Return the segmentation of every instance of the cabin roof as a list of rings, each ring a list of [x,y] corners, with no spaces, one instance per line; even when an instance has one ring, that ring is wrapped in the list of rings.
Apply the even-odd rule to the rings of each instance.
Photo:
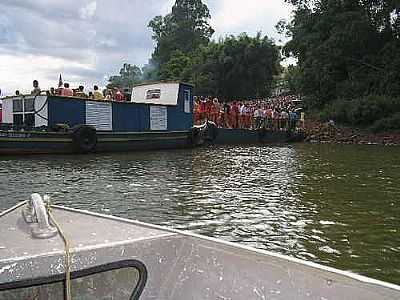
[[[129,101],[121,101],[109,100],[105,99],[101,100],[88,98],[75,97],[55,95],[48,96],[46,95],[41,95],[36,97],[47,97],[50,101],[53,99],[60,99],[68,101],[82,101],[89,102],[110,103],[114,103],[132,105],[143,104],[147,104],[145,103],[138,103],[132,102],[130,98]],[[26,99],[34,98],[35,96],[28,94],[26,95],[12,96],[8,96],[2,99],[5,100],[11,100],[18,99],[23,97]],[[157,105],[161,105],[163,104],[159,104],[155,103],[156,104],[151,104],[157,106]],[[0,101],[0,105],[2,104]]]
[[[164,81],[149,81],[134,85],[134,87],[145,86],[149,85],[162,84],[182,84],[187,85],[193,87],[194,87],[194,85],[190,83],[177,81],[170,80],[166,80]]]

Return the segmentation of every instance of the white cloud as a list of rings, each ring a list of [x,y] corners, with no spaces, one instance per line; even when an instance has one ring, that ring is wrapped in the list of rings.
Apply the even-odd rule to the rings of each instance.
[[[83,76],[71,74],[66,75],[66,70],[73,69],[77,69],[90,73],[95,71],[95,66],[93,65],[74,62],[65,59],[46,56],[31,55],[23,56],[17,56],[5,54],[0,56],[0,70],[1,88],[3,94],[14,94],[16,89],[23,93],[30,93],[32,82],[34,79],[38,79],[42,89],[47,89],[52,86],[57,87],[59,74],[63,74],[63,79],[75,86],[82,83],[91,86],[93,82],[89,82],[95,78],[88,78],[88,76]]]
[[[238,34],[244,32],[254,35],[260,31],[277,40],[282,37],[278,35],[275,29],[275,25],[282,19],[289,19],[291,12],[291,6],[287,4],[282,0],[246,0],[244,3],[243,0],[208,0],[207,2],[210,4],[212,16],[212,24],[216,32],[216,38],[221,37],[231,34]]]
[[[89,19],[93,18],[96,12],[97,6],[97,2],[95,1],[93,1],[84,6],[80,9],[80,15],[82,19]]]
[[[30,91],[33,78],[39,80],[42,88],[48,88],[57,84],[59,72],[74,86],[80,84],[91,87],[94,83],[105,85],[104,77],[117,73],[124,62],[140,65],[144,65],[152,53],[154,44],[151,38],[151,32],[147,25],[154,16],[168,14],[175,0],[121,0],[115,1],[99,0],[0,0],[0,14],[0,89],[8,94],[13,94],[15,90]],[[274,27],[280,19],[290,17],[290,7],[281,0],[248,0],[244,2],[240,0],[204,0],[210,8],[212,25],[216,31],[214,38],[244,32],[255,35],[259,30],[278,41],[279,37]]]

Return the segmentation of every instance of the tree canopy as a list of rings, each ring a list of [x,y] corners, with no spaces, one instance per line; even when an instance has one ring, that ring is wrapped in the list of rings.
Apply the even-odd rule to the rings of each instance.
[[[214,32],[209,23],[210,13],[207,5],[200,0],[177,0],[173,6],[171,13],[165,16],[157,16],[151,20],[148,26],[153,30],[153,38],[156,42],[156,46],[152,56],[153,63],[156,63],[160,66],[168,62],[177,50],[186,55],[196,50],[201,45],[207,45]]]
[[[399,18],[400,10],[395,6],[394,1],[374,0],[367,1],[337,0],[321,0],[317,1],[291,0],[296,6],[294,19],[286,27],[288,35],[292,38],[284,48],[286,55],[291,55],[297,58],[302,77],[300,81],[300,88],[304,94],[316,96],[323,103],[341,96],[354,97],[366,95],[373,93],[393,95],[398,95],[400,91],[400,84],[398,84],[400,64],[399,31]]]
[[[294,18],[287,24],[280,23],[278,27],[282,31],[286,30],[286,34],[291,38],[284,48],[285,55],[297,57],[298,61],[296,72],[291,74],[298,74],[295,81],[297,85],[296,89],[309,99],[309,103],[316,108],[322,109],[339,99],[355,100],[373,95],[389,97],[398,97],[400,93],[400,7],[397,0],[286,0],[295,6]],[[362,121],[361,113],[358,121]],[[352,102],[356,106],[357,100]]]
[[[192,72],[193,76],[193,81],[198,88],[197,93],[217,95],[224,99],[235,99],[249,98],[269,95],[274,76],[280,72],[280,52],[278,47],[267,36],[262,37],[260,32],[256,37],[251,37],[244,33],[237,37],[230,36],[217,42],[212,42],[206,47],[202,47],[198,52],[194,58],[193,68]]]

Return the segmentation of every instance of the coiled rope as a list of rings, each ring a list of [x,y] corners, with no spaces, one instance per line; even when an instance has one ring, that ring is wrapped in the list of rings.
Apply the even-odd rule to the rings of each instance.
[[[53,213],[52,215],[52,210],[50,201],[48,201],[47,204],[47,209],[48,215],[51,221],[57,229],[64,242],[65,258],[64,262],[65,276],[65,290],[66,300],[72,300],[71,287],[71,271],[70,266],[71,268],[70,249],[70,244],[68,239],[61,228],[59,224],[55,219]]]

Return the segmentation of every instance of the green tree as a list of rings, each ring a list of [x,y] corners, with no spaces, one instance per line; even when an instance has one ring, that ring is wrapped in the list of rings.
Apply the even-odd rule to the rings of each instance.
[[[153,38],[157,44],[152,56],[153,63],[159,68],[170,60],[173,54],[178,50],[187,55],[196,50],[201,45],[207,45],[214,31],[208,22],[211,17],[207,6],[200,0],[176,0],[174,5],[170,14],[166,15],[165,17],[157,16],[151,20],[148,26],[153,30]]]
[[[175,80],[188,82],[191,81],[192,57],[186,54],[179,50],[174,51],[171,56],[168,62],[162,65],[160,71],[160,80]]]
[[[134,85],[140,83],[142,79],[142,72],[140,68],[138,66],[125,63],[124,63],[122,68],[121,68],[119,73],[120,75],[115,76],[111,76],[109,79],[109,83],[108,87],[113,88],[113,87],[117,87],[123,89],[132,89]]]
[[[206,46],[200,48],[193,60],[192,79],[195,84],[198,88],[198,92],[216,95],[224,99],[244,98],[266,96],[270,94],[271,87],[274,76],[280,73],[280,52],[278,47],[267,37],[262,37],[260,33],[255,37],[250,37],[244,33],[236,37],[232,36],[222,39],[218,42],[213,42]]]
[[[381,99],[381,96],[388,97],[388,103],[393,103],[392,97],[398,97],[400,93],[400,38],[399,33],[400,13],[398,1],[391,0],[286,0],[295,5],[294,18],[288,23],[280,22],[277,27],[280,32],[285,32],[292,39],[284,46],[284,53],[288,56],[295,56],[298,60],[298,89],[308,98],[315,108],[322,109],[326,106],[334,109],[336,101],[346,103],[343,99],[348,99],[355,111],[359,109],[365,111],[365,103],[371,104],[371,99]],[[363,124],[364,113],[354,114],[350,117],[352,123]],[[371,96],[365,102],[366,96]]]

